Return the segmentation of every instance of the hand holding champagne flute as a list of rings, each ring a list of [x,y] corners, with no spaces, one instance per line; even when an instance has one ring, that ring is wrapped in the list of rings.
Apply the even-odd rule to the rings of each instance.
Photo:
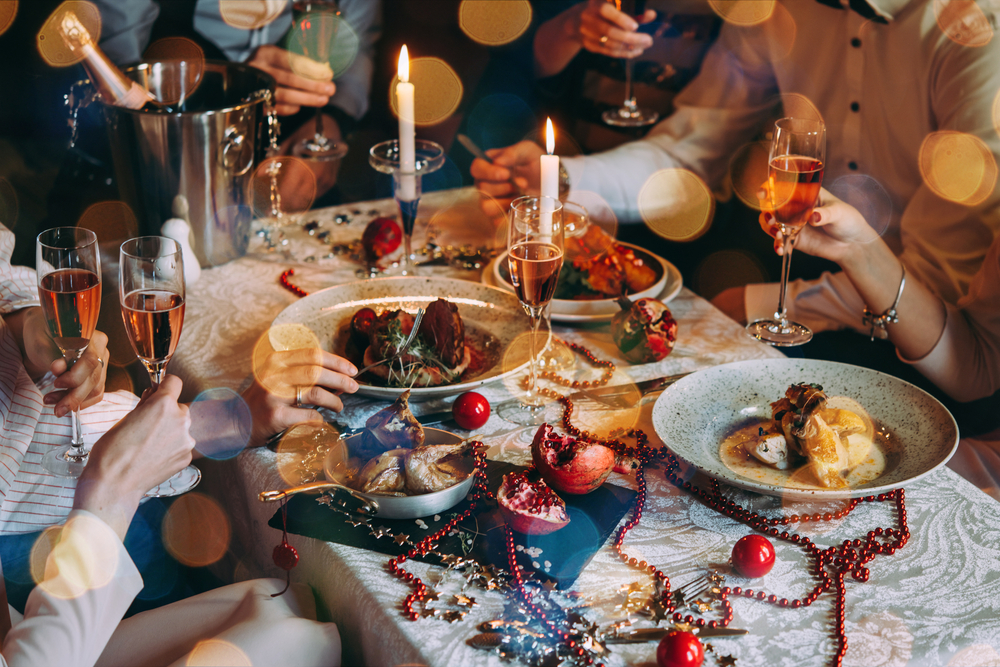
[[[514,290],[531,321],[531,331],[528,336],[530,360],[527,387],[519,402],[504,404],[498,412],[503,419],[524,425],[533,425],[545,420],[542,408],[545,399],[536,391],[536,358],[539,351],[536,338],[545,307],[552,299],[563,261],[564,237],[561,201],[546,197],[522,197],[512,202],[510,221],[508,227],[507,260]]]
[[[101,271],[97,237],[92,231],[77,227],[60,227],[41,232],[36,241],[36,269],[40,302],[51,335],[70,368],[86,350],[95,331],[100,309],[101,293]],[[72,411],[72,445],[49,450],[42,459],[44,469],[58,476],[79,477],[85,467],[89,454],[84,447],[78,408]]]
[[[812,337],[812,333],[807,327],[787,319],[785,301],[791,256],[798,233],[810,218],[818,201],[824,172],[826,140],[825,127],[822,121],[791,118],[776,120],[770,155],[767,189],[772,217],[782,235],[782,271],[778,307],[773,319],[758,320],[746,326],[750,335],[775,346],[793,346],[807,343]]]

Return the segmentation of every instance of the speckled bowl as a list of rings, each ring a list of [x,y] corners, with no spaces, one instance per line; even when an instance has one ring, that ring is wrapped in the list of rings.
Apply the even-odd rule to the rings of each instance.
[[[910,483],[945,465],[955,451],[959,438],[957,424],[948,410],[937,400],[916,386],[889,375],[865,368],[825,361],[788,359],[770,359],[731,363],[696,372],[667,388],[655,403],[652,421],[657,434],[677,456],[705,473],[730,485],[792,500],[827,500],[883,493]],[[877,478],[859,486],[838,490],[816,487],[798,488],[770,485],[739,475],[724,465],[720,453],[721,442],[738,427],[771,416],[770,403],[783,396],[788,386],[799,382],[821,384],[828,396],[841,395],[852,397],[866,408],[873,420],[893,433],[885,471]]]
[[[416,387],[411,390],[411,401],[428,400],[461,393],[518,372],[526,367],[527,354],[519,355],[518,364],[504,369],[503,351],[508,349],[518,336],[529,331],[530,321],[514,295],[503,290],[468,281],[430,277],[391,277],[366,280],[332,287],[310,294],[282,311],[273,322],[270,337],[275,350],[310,346],[309,340],[296,341],[290,338],[298,335],[295,329],[278,325],[302,325],[314,335],[323,349],[343,355],[347,324],[361,307],[372,307],[376,312],[399,309],[412,313],[440,297],[456,304],[468,331],[473,328],[493,335],[499,358],[494,365],[478,375],[460,383],[435,387]],[[405,389],[372,385],[360,380],[358,394],[394,401]]]

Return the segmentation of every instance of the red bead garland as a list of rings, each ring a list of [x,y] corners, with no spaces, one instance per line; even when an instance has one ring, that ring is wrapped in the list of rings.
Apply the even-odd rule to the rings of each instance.
[[[300,297],[304,297],[308,295],[308,292],[293,284],[289,281],[289,277],[295,274],[294,268],[287,268],[280,276],[279,280],[281,285],[288,290]]]

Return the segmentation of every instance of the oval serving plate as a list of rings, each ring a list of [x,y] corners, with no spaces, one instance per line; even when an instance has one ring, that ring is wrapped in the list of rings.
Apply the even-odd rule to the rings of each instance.
[[[463,461],[468,465],[469,475],[456,485],[433,493],[410,496],[389,496],[357,492],[361,496],[378,504],[378,510],[370,516],[387,519],[409,519],[425,517],[446,511],[466,498],[474,482],[474,459],[469,457]],[[362,436],[358,434],[338,440],[331,448],[326,457],[324,464],[324,471],[328,480],[339,481],[343,479],[343,471],[347,465],[349,440]],[[452,433],[438,429],[424,428],[425,444],[435,445],[442,444],[456,444],[462,442],[462,438]]]
[[[630,249],[645,260],[658,274],[658,280],[646,290],[626,295],[633,301],[643,298],[658,298],[665,303],[671,300],[680,292],[683,282],[681,274],[675,266],[666,260],[636,245],[625,243],[618,244]],[[551,303],[552,320],[565,323],[608,320],[621,309],[615,299],[570,300],[564,299],[553,299]],[[492,283],[508,291],[513,291],[504,259],[506,255],[502,253],[491,264]]]
[[[503,354],[518,336],[529,331],[530,322],[515,296],[503,290],[468,281],[429,277],[391,277],[365,280],[332,287],[310,294],[288,307],[275,318],[272,327],[284,324],[301,324],[315,334],[322,348],[343,356],[350,320],[361,307],[370,307],[377,312],[399,309],[412,313],[439,298],[444,298],[457,305],[468,335],[480,337],[495,362],[477,375],[458,383],[433,387],[415,387],[411,389],[411,401],[423,401],[458,394],[516,373],[527,367],[526,353],[523,362],[505,370],[502,363]],[[360,380],[358,394],[394,401],[406,388],[383,387]],[[282,342],[271,340],[277,350]]]
[[[944,466],[954,453],[958,443],[958,428],[950,412],[938,401],[920,388],[892,376],[866,368],[825,361],[794,359],[766,359],[731,363],[696,372],[668,387],[655,403],[652,417],[656,433],[678,457],[708,475],[733,486],[787,499],[822,501],[884,493],[912,482]],[[888,445],[883,448],[888,463],[882,474],[867,483],[843,489],[830,489],[793,482],[786,485],[768,484],[737,474],[723,463],[720,453],[721,442],[739,427],[771,417],[770,403],[782,397],[789,385],[796,383],[818,383],[828,396],[848,396],[861,404],[877,425],[889,433]]]

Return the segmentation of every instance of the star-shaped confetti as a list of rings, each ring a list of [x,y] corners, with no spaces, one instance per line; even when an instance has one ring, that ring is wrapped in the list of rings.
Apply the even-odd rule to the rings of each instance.
[[[442,619],[450,623],[454,623],[460,620],[464,619],[465,612],[457,611],[444,611],[441,615]]]
[[[324,494],[317,498],[316,501],[319,504],[326,506],[330,506],[332,499],[329,495]]]
[[[477,605],[475,598],[468,597],[463,595],[454,595],[452,598],[452,604],[463,607],[471,607]]]
[[[432,589],[428,589],[424,596],[424,603],[438,600],[440,595],[437,591]]]
[[[737,662],[737,658],[731,655],[721,656],[720,655],[718,663],[721,667],[734,667]]]
[[[409,542],[409,539],[407,535],[401,533],[394,536],[393,540],[396,544],[401,546]]]
[[[542,583],[542,586],[546,591],[551,592],[557,589],[557,583],[553,580],[547,580]]]
[[[392,537],[392,533],[390,529],[384,526],[380,526],[376,528],[370,528],[370,534],[377,540],[387,536]]]
[[[366,519],[360,519],[353,517],[349,516],[345,519],[345,523],[346,523],[354,527],[358,527],[364,525],[368,525],[369,521]]]

